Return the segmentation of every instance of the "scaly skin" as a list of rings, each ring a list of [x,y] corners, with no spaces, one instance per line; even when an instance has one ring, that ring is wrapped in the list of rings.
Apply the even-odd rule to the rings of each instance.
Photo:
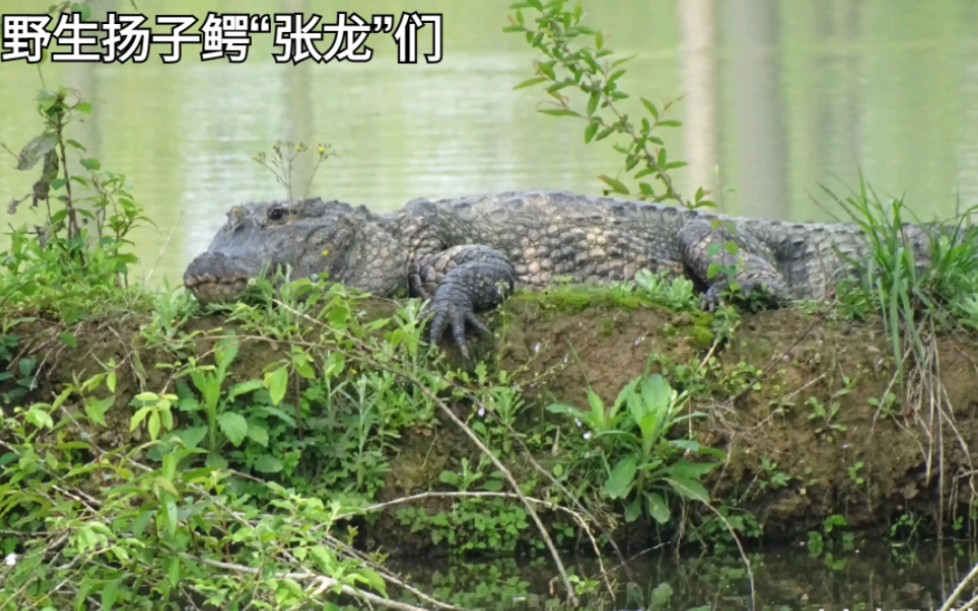
[[[417,200],[390,214],[373,214],[365,208],[317,199],[234,206],[206,252],[191,261],[183,282],[202,302],[233,299],[262,271],[292,266],[293,278],[327,274],[329,279],[382,297],[402,293],[431,299],[431,340],[436,343],[450,326],[455,342],[466,355],[466,324],[483,333],[487,330],[474,314],[498,306],[516,286],[544,287],[556,279],[570,277],[574,282],[593,283],[629,280],[641,269],[688,275],[704,288],[706,305],[715,307],[729,280],[724,273],[709,277],[711,264],[736,265],[735,279],[745,296],[760,289],[775,302],[823,298],[839,279],[855,270],[847,258],[859,261],[869,251],[865,236],[855,225],[798,223],[730,217],[666,206],[557,192],[514,192],[439,201]],[[929,255],[927,232],[916,225],[904,228],[921,262]],[[733,255],[724,246],[730,241],[738,245]]]

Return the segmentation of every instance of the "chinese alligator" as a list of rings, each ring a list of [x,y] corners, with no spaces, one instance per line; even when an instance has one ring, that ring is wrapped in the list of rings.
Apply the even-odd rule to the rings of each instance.
[[[559,192],[514,192],[436,201],[414,200],[398,211],[381,215],[340,202],[313,199],[291,202],[252,203],[233,207],[206,252],[193,259],[184,275],[184,284],[202,302],[233,299],[253,277],[291,264],[293,278],[325,274],[331,280],[380,296],[403,294],[431,299],[430,341],[437,342],[449,327],[458,346],[466,353],[466,324],[480,332],[488,331],[475,314],[499,305],[516,286],[541,287],[562,277],[585,283],[629,280],[641,269],[688,275],[705,291],[704,302],[711,308],[718,303],[732,276],[716,272],[715,263],[730,271],[743,296],[757,291],[775,303],[798,299],[820,299],[868,253],[868,239],[855,224],[800,223],[730,217],[676,207]],[[920,263],[929,257],[930,235],[919,226],[907,224],[903,229]]]

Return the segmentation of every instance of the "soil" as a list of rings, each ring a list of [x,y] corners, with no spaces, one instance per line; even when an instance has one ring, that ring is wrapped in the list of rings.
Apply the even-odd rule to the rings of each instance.
[[[478,345],[484,354],[491,350],[498,366],[512,372],[531,403],[559,401],[585,408],[588,387],[611,403],[625,384],[644,372],[662,371],[680,390],[700,366],[708,369],[709,394],[696,396],[692,407],[709,415],[695,424],[694,435],[701,442],[727,451],[727,461],[710,476],[711,491],[720,505],[734,505],[752,514],[764,528],[764,540],[801,541],[809,530],[820,530],[827,516],[844,515],[850,530],[870,535],[888,535],[890,526],[903,516],[945,526],[970,515],[974,469],[970,449],[978,444],[978,342],[968,333],[938,335],[930,349],[936,360],[908,373],[906,394],[894,382],[893,348],[879,321],[855,322],[835,319],[829,312],[792,308],[744,315],[729,340],[713,345],[710,314],[673,312],[655,306],[605,303],[568,306],[537,295],[516,297],[488,320],[500,333]],[[21,356],[36,355],[42,364],[37,386],[27,400],[48,400],[68,381],[98,372],[111,357],[128,365],[118,373],[118,396],[132,396],[142,388],[159,388],[169,374],[153,365],[174,360],[161,347],[145,347],[137,334],[142,318],[134,313],[129,319],[85,322],[65,330],[58,321],[39,319],[21,323],[10,331],[22,337]],[[385,498],[432,489],[443,466],[468,442],[447,423],[435,431],[406,433],[401,454],[393,459]],[[259,376],[265,364],[286,356],[286,348],[267,341],[243,342],[235,365],[234,382]],[[106,416],[112,427],[99,433],[101,442],[114,445],[129,442],[128,421],[132,409],[120,404]],[[382,521],[371,529],[370,536],[390,549],[402,534],[394,523]],[[228,325],[214,316],[191,320],[190,329],[206,330]],[[68,330],[78,345],[70,348],[57,335]],[[889,392],[899,398],[881,407],[877,401]],[[207,352],[210,340],[200,339],[197,354]]]
[[[935,521],[969,515],[973,469],[970,450],[978,441],[978,343],[972,336],[938,336],[934,348],[940,364],[937,379],[909,377],[910,398],[882,411],[875,402],[890,392],[904,396],[895,384],[892,345],[879,320],[859,324],[791,308],[745,315],[738,330],[717,355],[711,373],[719,377],[753,369],[760,373],[746,378],[757,382],[741,392],[716,392],[693,407],[711,414],[707,424],[698,428],[700,442],[727,450],[729,459],[713,480],[715,497],[728,499],[752,513],[765,528],[765,538],[791,540],[819,527],[832,514],[845,516],[851,529],[887,533],[891,523],[903,514]],[[516,322],[505,340],[504,367],[512,370],[530,361],[535,372],[556,368],[559,372],[544,391],[553,399],[582,405],[588,385],[607,402],[613,401],[621,387],[641,372],[661,370],[649,356],[663,355],[673,363],[699,366],[709,350],[697,344],[695,319],[659,309],[618,310],[602,307],[556,317],[539,315],[533,308],[514,304]],[[947,401],[940,404],[923,391],[939,382]],[[829,425],[814,412],[817,404],[837,410]],[[775,473],[789,478],[779,486]],[[946,480],[938,479],[941,464]]]

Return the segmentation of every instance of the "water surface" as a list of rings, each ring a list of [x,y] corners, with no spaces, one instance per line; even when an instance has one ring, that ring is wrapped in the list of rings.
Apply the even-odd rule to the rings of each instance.
[[[140,276],[175,282],[192,256],[204,248],[230,205],[249,200],[287,197],[288,191],[250,158],[281,138],[330,143],[339,154],[325,163],[310,182],[307,166],[298,168],[292,193],[320,195],[386,211],[417,197],[439,198],[499,190],[546,188],[600,194],[599,173],[616,174],[621,158],[605,144],[584,145],[581,124],[534,112],[544,95],[538,90],[513,91],[513,85],[531,76],[534,53],[518,35],[503,33],[509,0],[464,3],[434,0],[413,0],[396,8],[444,14],[444,60],[437,64],[399,65],[390,40],[371,37],[374,57],[370,63],[276,64],[271,60],[271,35],[259,35],[245,64],[194,61],[195,48],[181,64],[164,65],[155,53],[144,65],[49,64],[40,69],[20,62],[0,63],[0,141],[16,151],[40,130],[32,96],[43,84],[75,86],[95,104],[95,115],[72,131],[108,169],[128,175],[137,197],[159,228],[139,232]],[[837,189],[855,185],[860,169],[882,194],[905,195],[910,206],[923,217],[952,214],[956,205],[978,202],[978,4],[967,0],[863,0],[738,0],[618,0],[586,3],[587,22],[606,31],[607,45],[623,55],[636,54],[620,86],[658,102],[683,96],[674,113],[686,125],[666,135],[671,156],[691,164],[677,176],[687,194],[701,184],[713,190],[722,210],[736,214],[819,221],[839,213],[819,196],[822,183]],[[379,0],[322,2],[291,0],[276,10],[316,13],[333,22],[337,11],[354,11],[365,17],[394,10]],[[257,1],[168,1],[164,15],[215,11],[269,12],[270,4]],[[0,163],[0,194],[7,199],[26,193],[35,177],[13,170],[13,159]],[[95,18],[109,10],[133,13],[129,0],[95,1]],[[5,12],[28,13],[44,5],[33,0],[4,0]],[[152,17],[162,4],[137,2],[139,9]]]
[[[972,567],[978,557],[955,545],[940,546],[932,542],[912,548],[896,544],[861,545],[851,552],[838,551],[811,556],[803,545],[767,549],[749,553],[754,576],[754,596],[743,563],[738,557],[683,554],[661,551],[630,558],[632,582],[610,557],[605,559],[616,590],[614,599],[602,589],[597,597],[589,600],[585,608],[611,610],[662,609],[691,610],[841,610],[938,609]],[[402,576],[442,600],[448,600],[464,608],[493,610],[542,608],[557,574],[549,561],[541,558],[529,562],[509,559],[472,563],[449,561],[404,562],[395,566]],[[597,579],[601,569],[593,559],[564,559],[566,571],[583,578]]]

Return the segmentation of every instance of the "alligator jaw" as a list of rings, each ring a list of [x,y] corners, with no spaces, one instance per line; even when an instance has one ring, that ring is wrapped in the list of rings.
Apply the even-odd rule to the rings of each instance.
[[[248,278],[240,278],[230,279],[224,278],[218,279],[211,275],[201,276],[201,277],[185,279],[183,285],[202,303],[223,302],[232,301],[244,291],[248,283]]]
[[[184,285],[201,303],[232,301],[244,291],[251,277],[239,261],[220,253],[206,252],[193,260],[184,275],[183,280]]]

